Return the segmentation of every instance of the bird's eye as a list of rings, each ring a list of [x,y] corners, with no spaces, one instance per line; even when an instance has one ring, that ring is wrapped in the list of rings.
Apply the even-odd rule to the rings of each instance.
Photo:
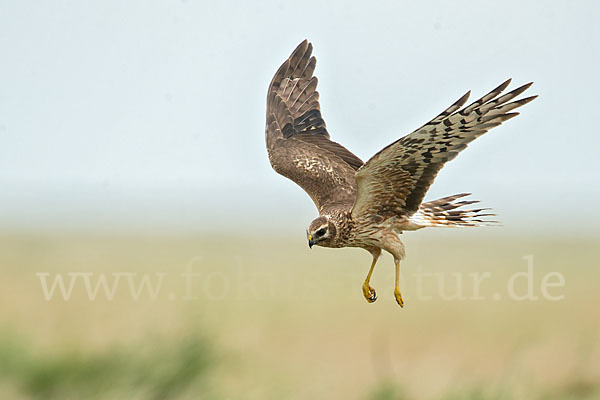
[[[317,236],[323,236],[325,234],[326,230],[325,228],[322,228],[320,229],[316,232]]]

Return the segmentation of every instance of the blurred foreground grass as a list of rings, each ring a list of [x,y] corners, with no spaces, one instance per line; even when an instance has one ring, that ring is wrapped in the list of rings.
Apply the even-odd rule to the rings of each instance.
[[[7,384],[6,390],[11,390],[15,398],[28,397],[44,399],[84,398],[88,399],[103,398],[132,398],[157,399],[176,398],[192,388],[205,395],[211,395],[210,388],[205,383],[204,378],[211,362],[211,351],[201,338],[190,338],[183,340],[171,339],[168,343],[150,345],[145,349],[141,346],[131,346],[112,349],[100,352],[73,349],[69,348],[41,354],[28,346],[25,340],[5,336],[0,347],[0,371]],[[1,398],[7,398],[6,392]]]
[[[0,399],[73,399],[90,398],[131,399],[445,399],[600,399],[600,324],[597,251],[598,238],[503,237],[489,231],[445,230],[404,235],[408,257],[402,264],[406,308],[400,309],[393,300],[393,263],[389,256],[381,257],[372,281],[380,299],[367,305],[359,289],[370,263],[369,253],[356,249],[307,249],[304,237],[274,239],[200,236],[196,237],[21,236],[4,234],[0,238]],[[47,299],[42,280],[50,287],[59,273],[68,289],[73,278],[73,289],[66,301],[58,288]],[[560,273],[565,285],[541,288],[546,274]],[[510,297],[509,282],[518,273],[513,290],[520,297],[530,293],[537,300],[518,300]],[[85,280],[97,293],[91,299]],[[108,286],[95,286],[104,275]],[[477,292],[474,287],[474,279],[482,280]],[[140,285],[146,278],[152,290]],[[555,275],[546,282],[558,283]]]

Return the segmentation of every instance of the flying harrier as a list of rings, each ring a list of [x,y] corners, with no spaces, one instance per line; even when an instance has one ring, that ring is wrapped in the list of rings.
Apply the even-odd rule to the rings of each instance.
[[[398,236],[404,231],[432,227],[482,226],[494,221],[486,221],[486,209],[462,209],[461,207],[478,202],[461,199],[469,194],[459,194],[423,203],[424,197],[440,169],[476,138],[518,114],[510,111],[532,101],[537,95],[510,102],[530,87],[532,82],[500,96],[510,83],[510,79],[475,102],[465,107],[470,91],[428,123],[384,148],[365,163],[343,146],[331,140],[322,117],[318,100],[317,79],[313,74],[317,60],[312,54],[312,45],[305,40],[294,51],[278,70],[269,86],[267,100],[266,143],[270,162],[275,171],[295,182],[307,192],[318,208],[319,217],[312,221],[307,230],[308,244],[335,248],[348,247],[360,247],[370,252],[373,260],[362,289],[365,298],[370,303],[377,299],[376,293],[369,283],[376,263],[383,249],[393,255],[395,264],[395,299],[402,308],[403,301],[399,287],[400,260],[405,256],[405,249]]]

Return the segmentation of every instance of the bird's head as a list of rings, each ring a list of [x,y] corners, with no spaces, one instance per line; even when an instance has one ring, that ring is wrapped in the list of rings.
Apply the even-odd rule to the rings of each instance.
[[[331,244],[336,235],[336,228],[334,223],[325,216],[320,216],[311,222],[311,223],[307,230],[307,236],[309,247],[311,247],[314,245],[318,245],[328,247],[329,244]]]

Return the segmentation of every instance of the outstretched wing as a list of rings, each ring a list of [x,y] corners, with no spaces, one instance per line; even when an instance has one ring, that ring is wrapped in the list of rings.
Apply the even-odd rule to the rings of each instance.
[[[362,167],[356,172],[357,197],[352,210],[353,217],[371,217],[383,219],[393,216],[410,215],[417,210],[437,174],[446,162],[452,159],[472,141],[494,127],[519,114],[510,111],[531,101],[538,96],[533,96],[509,102],[530,87],[532,82],[520,87],[502,96],[498,96],[510,83],[510,79],[470,105],[461,109],[468,99],[470,91],[435,118],[420,128],[386,147],[376,154]]]
[[[288,59],[284,62],[276,73],[269,87],[267,101],[266,143],[270,162],[275,171],[295,182],[307,192],[321,212],[332,206],[351,206],[355,200],[356,188],[354,173],[364,164],[360,159],[338,143],[331,141],[320,111],[317,88],[317,78],[313,76],[316,60],[312,54],[312,46],[305,39],[294,51]]]

